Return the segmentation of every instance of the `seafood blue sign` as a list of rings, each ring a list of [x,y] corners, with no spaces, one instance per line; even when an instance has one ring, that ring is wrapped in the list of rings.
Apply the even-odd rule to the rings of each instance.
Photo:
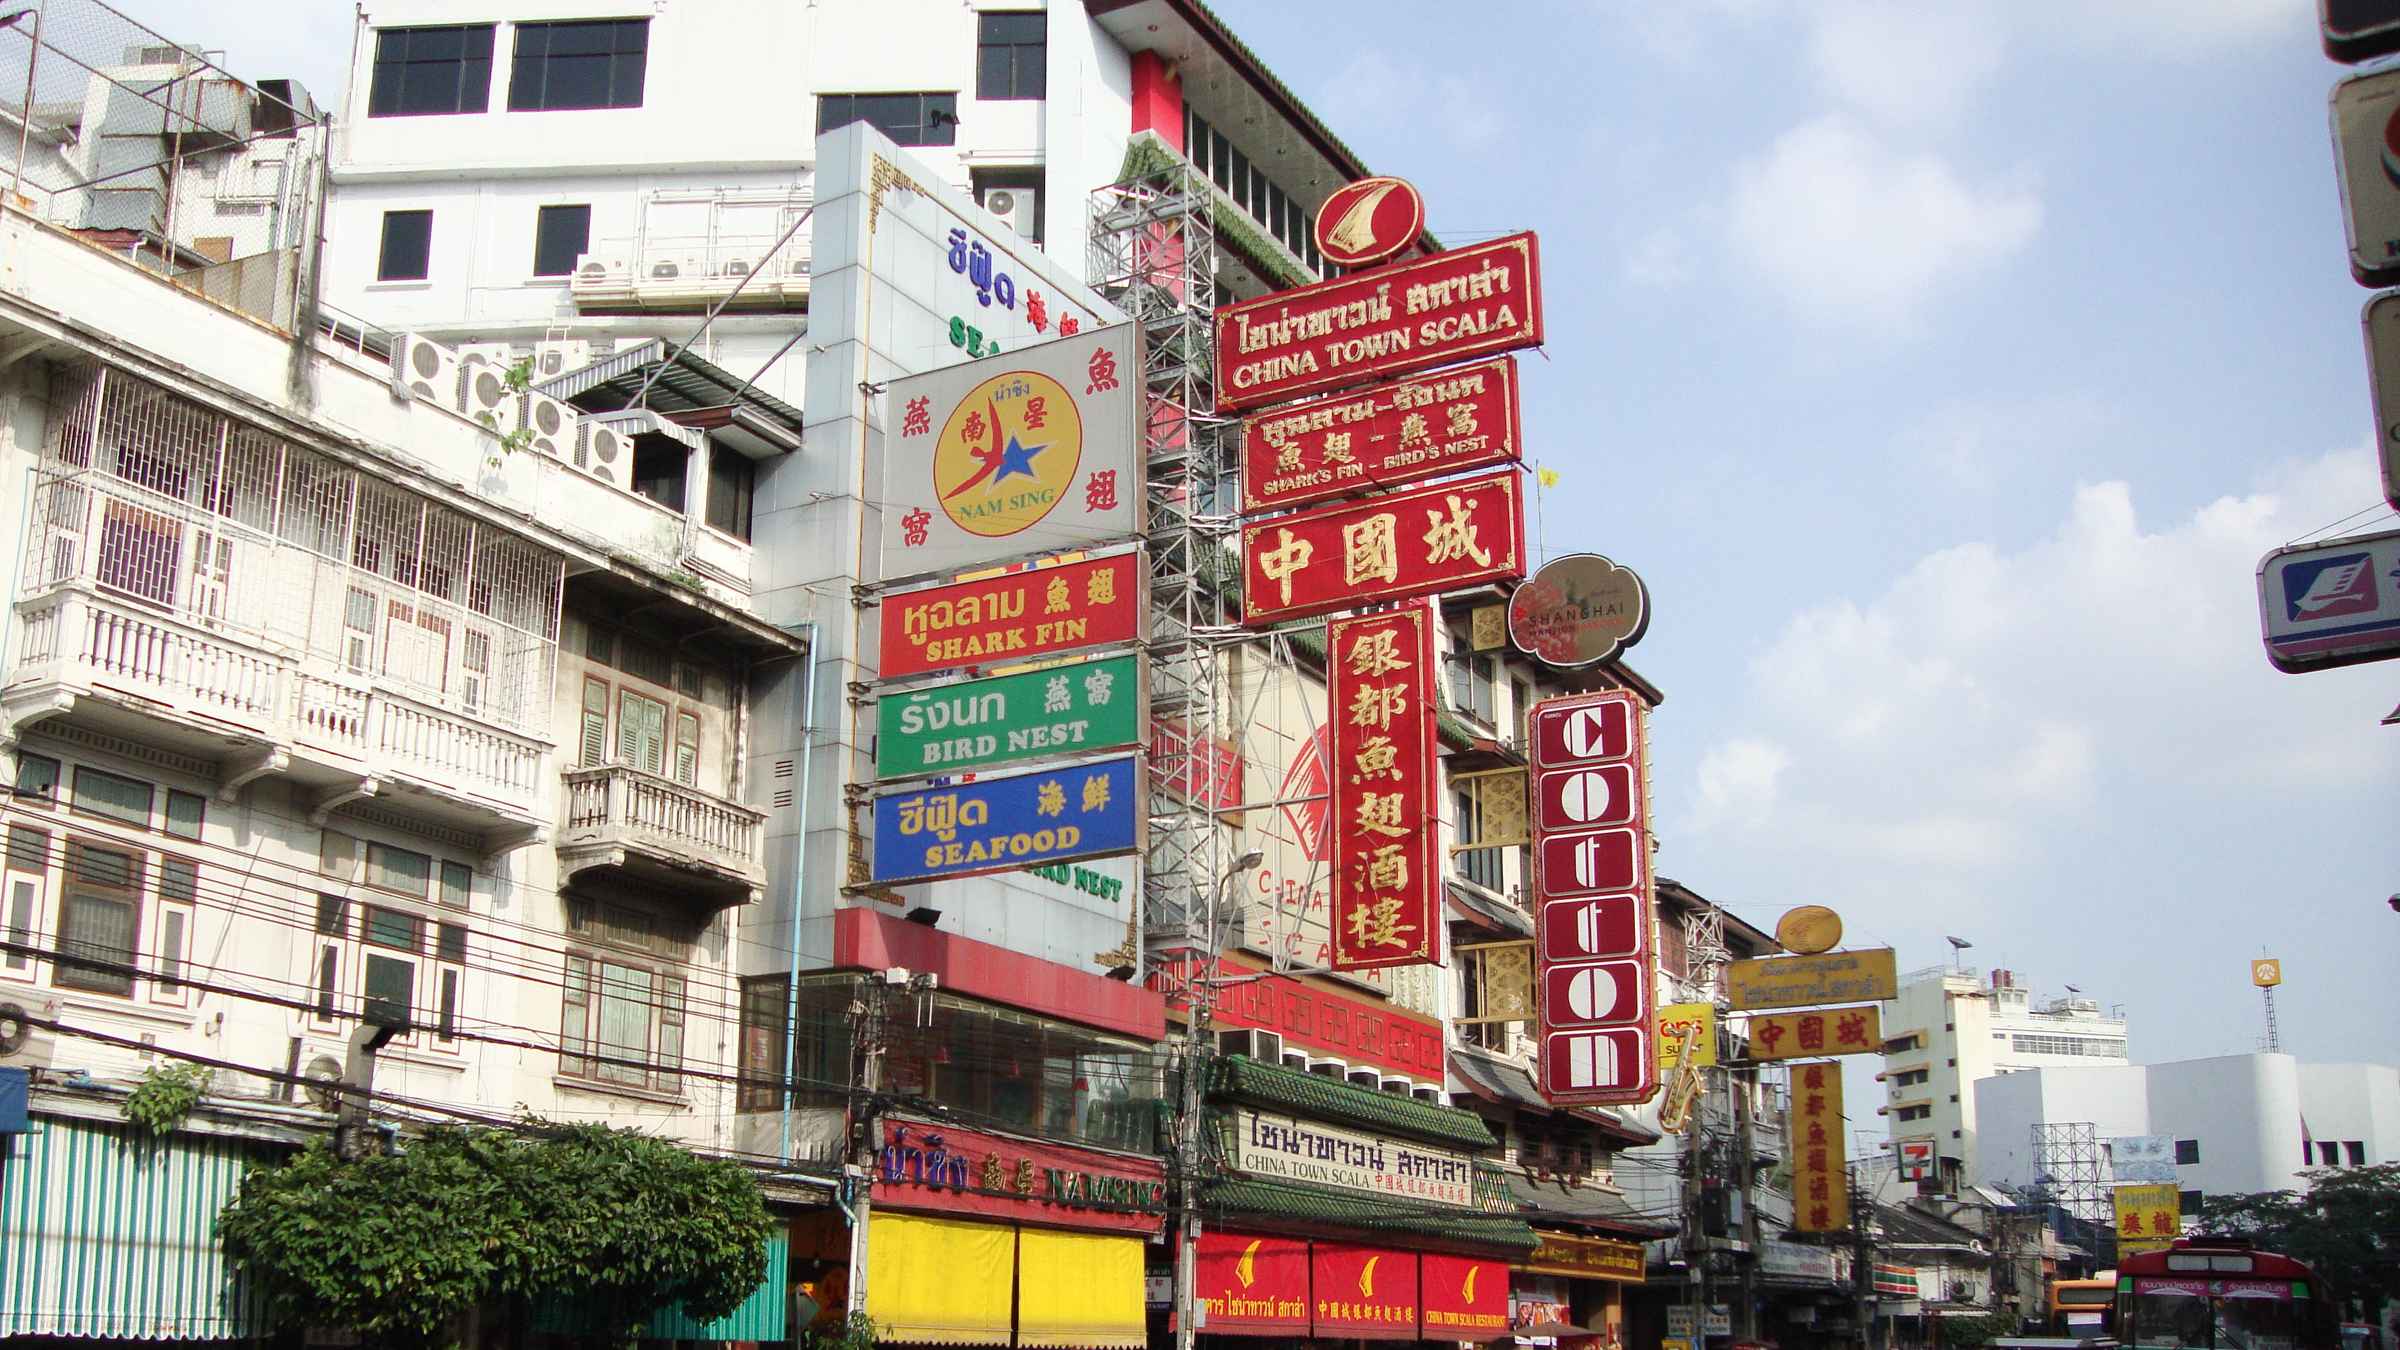
[[[1142,805],[1134,758],[1125,757],[898,793],[875,799],[872,876],[875,883],[895,883],[999,871],[1064,860],[1130,852],[1138,847]]]

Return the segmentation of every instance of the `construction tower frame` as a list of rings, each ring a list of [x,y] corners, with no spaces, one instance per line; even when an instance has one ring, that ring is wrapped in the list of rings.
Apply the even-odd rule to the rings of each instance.
[[[2107,1227],[2113,1224],[2113,1199],[2094,1122],[2067,1122],[2063,1123],[2036,1123],[2030,1127],[2036,1181],[2046,1185],[2050,1200],[2082,1220]]]

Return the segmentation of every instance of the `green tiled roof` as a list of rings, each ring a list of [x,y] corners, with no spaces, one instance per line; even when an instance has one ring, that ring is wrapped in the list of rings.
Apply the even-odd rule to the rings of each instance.
[[[1463,721],[1445,707],[1438,707],[1437,712],[1437,730],[1440,741],[1452,749],[1464,751],[1472,748],[1479,738]]]
[[[1246,1215],[1270,1217],[1288,1222],[1411,1235],[1468,1245],[1530,1252],[1540,1244],[1530,1225],[1511,1217],[1404,1204],[1293,1183],[1241,1177],[1219,1179],[1204,1186],[1201,1207],[1211,1219]]]
[[[1221,1056],[1210,1063],[1204,1083],[1211,1095],[1319,1119],[1479,1150],[1498,1146],[1484,1120],[1473,1112],[1419,1101],[1257,1061],[1242,1055]]]

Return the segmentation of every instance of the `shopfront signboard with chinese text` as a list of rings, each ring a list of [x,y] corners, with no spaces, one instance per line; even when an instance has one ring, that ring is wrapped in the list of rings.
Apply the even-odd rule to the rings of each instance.
[[[1002,557],[1056,551],[1135,536],[1141,530],[1141,399],[1138,328],[1126,322],[891,381],[887,394],[882,549],[885,574],[894,577],[950,571]]]
[[[1841,1232],[1850,1228],[1850,1192],[1846,1161],[1846,1123],[1843,1110],[1842,1071],[1838,1062],[1817,1061],[1794,1065],[1791,1071],[1791,1140],[1794,1214],[1792,1228],[1802,1232]]]
[[[1245,420],[1242,431],[1243,512],[1257,513],[1399,486],[1437,476],[1519,461],[1523,452],[1515,358],[1501,358],[1261,412]]]
[[[1333,969],[1345,971],[1434,962],[1440,959],[1439,781],[1436,761],[1434,619],[1430,605],[1420,602],[1376,614],[1332,621],[1328,634],[1329,705],[1331,713]]]
[[[1211,1225],[1202,1232],[1195,1251],[1195,1288],[1204,1330],[1213,1334],[1306,1337],[1311,1327],[1309,1245],[1305,1239],[1252,1234]]]
[[[2165,1182],[2115,1185],[2112,1192],[2118,1252],[2120,1256],[2167,1249],[2181,1235],[2180,1194],[2177,1183]]]
[[[958,876],[1137,851],[1145,816],[1138,762],[1129,756],[968,782],[892,793],[875,799],[872,881],[884,884]]]
[[[1415,1341],[1419,1338],[1419,1261],[1417,1252],[1317,1240],[1311,1244],[1314,1338]]]
[[[1487,1342],[1510,1332],[1510,1266],[1504,1261],[1431,1252],[1421,1254],[1419,1280],[1424,1338],[1437,1341]]]
[[[1647,939],[1652,905],[1647,853],[1647,769],[1643,731],[1644,704],[1629,690],[1610,690],[1541,701],[1530,716],[1537,982],[1542,991],[1537,1054],[1543,1094],[1555,1103],[1635,1104],[1654,1096],[1658,1083],[1655,953]]]
[[[1065,1145],[1015,1139],[929,1122],[886,1119],[873,1180],[875,1203],[899,1208],[1012,1219],[1069,1227],[1153,1234],[1161,1232],[1166,1208],[1166,1177],[1161,1163]]]
[[[1021,761],[1123,749],[1140,743],[1143,722],[1141,666],[1132,655],[1104,659],[934,687],[884,693],[877,706],[876,766],[879,778],[950,774]]]
[[[1879,1006],[1873,1004],[1796,1012],[1755,1014],[1748,1019],[1748,1059],[1760,1062],[1831,1055],[1880,1054],[1883,1046]]]
[[[1533,1273],[1608,1280],[1629,1283],[1643,1283],[1646,1269],[1644,1248],[1638,1243],[1589,1237],[1536,1229],[1540,1244],[1530,1256],[1517,1263],[1517,1268]]]
[[[887,680],[957,668],[1012,664],[1038,657],[1135,641],[1143,635],[1146,600],[1142,554],[1128,552],[885,595],[880,607],[879,675]]]
[[[1733,961],[1725,968],[1731,1008],[1739,1010],[1819,1005],[1858,1000],[1888,1000],[1897,996],[1896,962],[1893,948],[1872,948],[1853,951]]]
[[[1236,411],[1539,344],[1543,337],[1538,251],[1535,235],[1529,232],[1290,290],[1275,292],[1216,310],[1216,386],[1220,411]]]
[[[1524,535],[1519,474],[1511,471],[1409,489],[1370,499],[1273,518],[1243,527],[1245,622],[1254,627],[1270,626],[1293,618],[1455,590],[1524,576]]]
[[[1229,1114],[1226,1156],[1233,1170],[1255,1176],[1330,1187],[1416,1203],[1472,1208],[1474,1204],[1474,1161],[1467,1153],[1246,1108]]]

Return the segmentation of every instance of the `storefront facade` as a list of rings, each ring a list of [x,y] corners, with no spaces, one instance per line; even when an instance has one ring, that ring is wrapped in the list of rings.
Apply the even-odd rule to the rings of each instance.
[[[1138,1350],[1146,1344],[1144,1286],[1145,1249],[1162,1231],[1167,1205],[1166,1171],[1156,1158],[1054,1143],[905,1117],[884,1118],[866,1237],[866,1313],[876,1323],[878,1339],[894,1343],[1025,1347],[1046,1350]]]
[[[1513,1310],[1510,1328],[1521,1344],[1556,1344],[1571,1350],[1580,1346],[1606,1348],[1624,1345],[1624,1289],[1644,1282],[1645,1252],[1642,1244],[1546,1229],[1535,1229],[1540,1246],[1512,1268]]]

